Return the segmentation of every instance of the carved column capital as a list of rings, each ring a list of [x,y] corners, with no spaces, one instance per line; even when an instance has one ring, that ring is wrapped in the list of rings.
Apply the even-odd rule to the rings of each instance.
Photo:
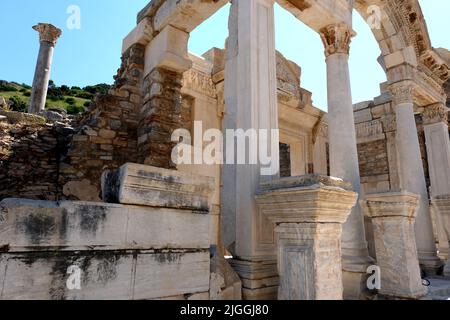
[[[334,54],[339,53],[349,54],[350,48],[351,38],[356,35],[351,28],[351,27],[344,23],[337,24],[332,24],[325,27],[320,30],[320,35],[324,45],[325,49],[325,53],[326,57]]]
[[[425,125],[433,124],[441,122],[448,124],[448,117],[449,109],[442,103],[437,103],[432,105],[431,105],[424,108],[423,115],[423,121]]]
[[[394,104],[394,107],[400,104],[407,103],[413,103],[413,97],[412,93],[413,91],[413,87],[412,83],[408,82],[398,82],[400,83],[395,83],[391,85],[390,85],[389,89],[392,95],[393,100]]]
[[[38,25],[34,26],[33,25],[33,29],[39,32],[40,40],[40,42],[51,42],[54,46],[62,33],[62,31],[51,24],[39,23]]]

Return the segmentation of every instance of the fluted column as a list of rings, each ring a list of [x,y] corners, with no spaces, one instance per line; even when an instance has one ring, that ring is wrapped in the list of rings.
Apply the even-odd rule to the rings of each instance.
[[[356,135],[354,119],[352,97],[348,64],[350,44],[353,32],[350,26],[342,23],[327,26],[321,30],[321,36],[325,47],[328,87],[328,116],[331,175],[352,183],[355,191],[361,196],[361,188]],[[363,214],[358,201],[347,221],[343,227],[342,245],[345,295],[348,298],[358,298],[362,289],[363,277],[370,262],[365,235]]]
[[[29,109],[29,113],[37,114],[44,110],[46,102],[48,86],[50,77],[54,48],[58,39],[61,35],[63,31],[50,24],[40,23],[32,28],[38,32],[39,32],[40,40],[40,48],[33,82],[32,91]]]
[[[440,260],[437,256],[437,251],[432,226],[427,188],[422,161],[419,142],[414,114],[412,90],[413,90],[413,84],[407,80],[390,85],[390,90],[392,94],[396,118],[396,127],[397,131],[396,135],[398,156],[400,186],[401,190],[411,192],[420,196],[419,207],[415,225],[416,237],[419,259],[422,269],[429,273],[435,273],[441,264]]]
[[[431,183],[431,195],[434,197],[445,195],[450,195],[450,144],[448,122],[448,115],[449,109],[442,103],[436,103],[436,104],[426,107],[423,113],[423,119],[427,150],[429,171]],[[449,240],[443,227],[442,218],[438,211],[435,215],[436,221],[436,225],[439,242],[439,250],[441,254],[448,255],[449,251]]]

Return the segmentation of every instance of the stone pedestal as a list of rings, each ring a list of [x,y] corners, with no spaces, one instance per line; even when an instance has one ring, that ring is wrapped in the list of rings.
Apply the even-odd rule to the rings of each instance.
[[[342,23],[330,25],[321,30],[321,35],[325,48],[327,69],[328,95],[328,122],[330,153],[330,164],[331,176],[339,178],[352,183],[354,189],[357,193],[361,193],[361,187],[354,115],[348,62],[351,38],[354,35],[350,25]],[[364,217],[358,202],[343,227],[342,244],[345,293],[346,298],[353,299],[361,299],[364,284],[365,286],[366,270],[371,263],[364,229]]]
[[[419,196],[405,192],[400,193],[387,193],[367,195],[362,202],[366,215],[372,219],[374,233],[377,262],[381,270],[381,286],[379,293],[383,295],[404,298],[415,299],[423,297],[427,294],[427,290],[422,284],[415,237],[414,225],[419,203]]]
[[[32,92],[30,101],[29,112],[36,114],[44,111],[46,102],[48,86],[50,77],[54,48],[58,39],[61,35],[61,30],[50,24],[40,23],[32,28],[38,32],[39,32],[40,40],[40,47],[35,72],[32,88]]]
[[[341,300],[343,296],[341,253],[341,245],[342,225],[347,219],[357,199],[357,194],[352,191],[351,185],[340,180],[322,176],[307,176],[283,179],[272,182],[262,183],[260,193],[255,197],[262,213],[276,224],[276,238],[278,257],[278,270],[280,278],[280,285],[278,294],[279,300]]]
[[[450,194],[450,144],[448,122],[448,115],[449,109],[442,103],[438,103],[433,105],[426,107],[423,113],[423,120],[426,143],[428,159],[428,163],[431,183],[431,196]],[[443,227],[440,214],[435,214],[437,231],[439,242],[439,250],[441,255],[448,255],[449,251],[449,239]]]
[[[447,239],[450,239],[450,195],[444,195],[440,196],[434,197],[433,202],[434,205],[438,210],[445,233],[446,233]],[[444,268],[444,274],[446,277],[450,277],[450,257],[449,257],[446,264]]]
[[[406,190],[420,196],[419,205],[416,221],[415,234],[420,264],[422,269],[429,275],[435,274],[442,264],[440,260],[437,256],[437,250],[432,225],[426,182],[423,167],[417,130],[414,114],[412,93],[413,87],[413,83],[406,81],[391,84],[390,89],[392,93],[396,118],[396,138],[398,155],[400,187],[401,190]]]

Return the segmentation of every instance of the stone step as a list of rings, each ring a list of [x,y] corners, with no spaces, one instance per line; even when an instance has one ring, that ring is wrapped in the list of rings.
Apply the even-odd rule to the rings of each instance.
[[[428,287],[429,292],[427,298],[433,300],[450,300],[450,278],[438,277],[434,278],[427,279],[429,280],[431,284],[429,288]]]

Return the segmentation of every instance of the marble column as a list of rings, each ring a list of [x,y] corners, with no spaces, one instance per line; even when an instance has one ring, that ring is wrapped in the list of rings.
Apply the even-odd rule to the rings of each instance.
[[[225,110],[223,128],[227,130],[241,129],[245,131],[252,129],[257,130],[264,129],[270,131],[278,127],[276,64],[274,21],[274,0],[233,0],[229,19],[229,37],[227,41],[227,57],[225,71]],[[223,166],[222,211],[222,230],[228,234],[224,242],[236,258],[230,262],[243,281],[243,299],[269,299],[276,298],[278,283],[274,237],[274,225],[257,211],[255,198],[260,182],[279,176],[279,142],[274,140],[275,150],[271,150],[271,138],[262,143],[259,139],[259,149],[264,143],[272,159],[273,175],[267,175],[261,170],[269,167],[258,160],[257,164],[236,164],[236,157]],[[228,149],[229,139],[233,138],[228,136],[225,143],[227,158],[233,150]],[[254,141],[246,144],[246,152],[255,145]],[[239,152],[245,151],[234,148]]]
[[[359,195],[352,191],[351,183],[346,183],[341,180],[319,175],[310,175],[301,177],[283,179],[276,181],[263,183],[259,193],[256,198],[262,213],[276,224],[276,232],[278,259],[278,270],[280,277],[279,300],[343,300],[343,289],[341,255],[341,245],[342,225],[347,219]]]
[[[411,192],[420,196],[419,208],[416,220],[416,240],[421,268],[428,274],[434,274],[441,265],[441,261],[437,256],[437,252],[432,225],[428,195],[421,154],[414,113],[412,92],[413,88],[413,84],[408,81],[396,82],[389,87],[392,94],[396,118],[396,137],[398,157],[400,188],[401,190]]]
[[[40,42],[40,47],[34,77],[32,88],[32,92],[30,101],[29,112],[36,114],[44,111],[45,107],[50,76],[53,56],[54,48],[58,39],[63,34],[61,30],[50,24],[39,23],[39,24],[32,28],[38,32],[39,32]]]
[[[450,195],[450,144],[448,122],[448,114],[449,110],[444,103],[439,103],[425,107],[423,114],[423,120],[427,151],[429,171],[431,183],[431,197],[445,195]],[[444,256],[449,254],[449,240],[443,227],[441,216],[439,212],[435,212],[436,225],[439,242],[439,248],[440,254]]]
[[[447,239],[450,239],[450,195],[441,195],[443,196],[438,196],[433,198],[433,203],[439,212],[440,217],[443,228],[447,237]],[[444,274],[446,277],[450,277],[450,257],[448,257],[447,262],[444,268]]]
[[[356,136],[348,61],[349,57],[350,44],[353,33],[351,27],[345,24],[334,24],[321,29],[321,36],[325,47],[328,87],[328,117],[330,156],[330,166],[331,176],[351,182],[356,192],[361,194],[361,187]],[[365,235],[363,214],[359,202],[353,209],[349,218],[343,227],[342,248],[344,277],[345,297],[359,299],[364,288],[367,268],[371,264]]]
[[[426,289],[422,284],[415,238],[414,224],[420,196],[406,192],[393,192],[391,193],[372,194],[366,196],[362,202],[363,207],[367,216],[371,219],[373,227],[377,260],[377,264],[380,268],[381,274],[381,280],[379,294],[402,298],[416,299],[424,296],[428,293]]]

